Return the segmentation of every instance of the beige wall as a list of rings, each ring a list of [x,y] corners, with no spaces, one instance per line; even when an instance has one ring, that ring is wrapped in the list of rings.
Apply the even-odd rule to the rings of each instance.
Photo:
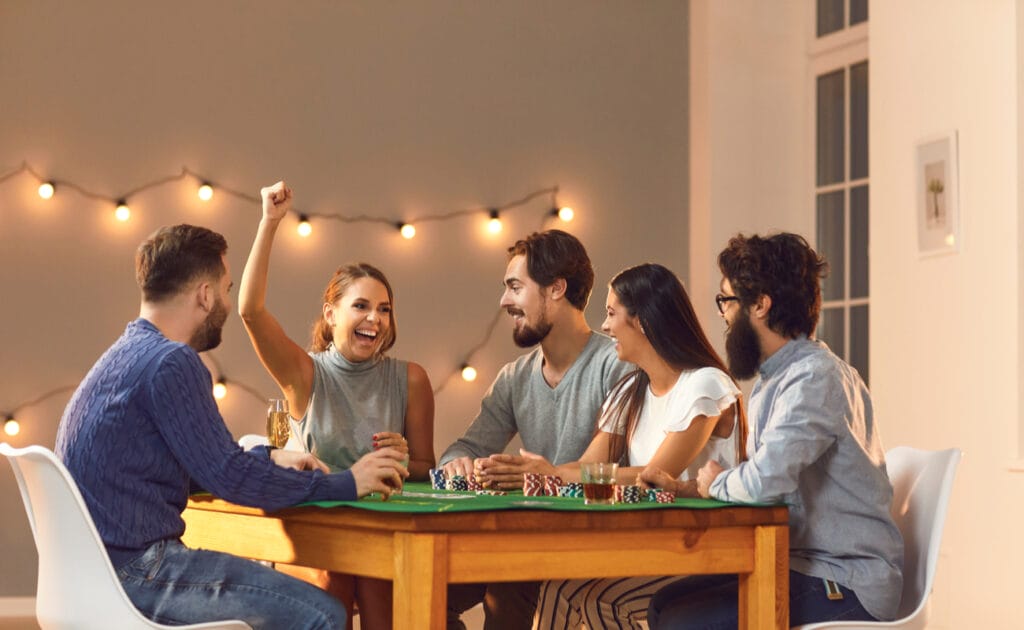
[[[570,228],[590,248],[599,283],[587,314],[592,326],[601,324],[607,279],[626,265],[652,259],[687,274],[687,6],[685,2],[327,2],[77,2],[5,0],[0,12],[0,174],[26,160],[48,176],[67,179],[111,197],[187,166],[249,194],[283,176],[295,187],[297,204],[307,210],[398,218],[510,201],[554,183],[562,186],[561,200],[578,208]],[[131,198],[136,216],[127,224],[115,224],[106,206],[62,187],[53,201],[41,202],[30,177],[20,176],[0,184],[0,279],[2,283],[0,412],[64,383],[76,383],[138,311],[131,261],[136,244],[159,225],[187,220],[222,231],[231,243],[230,262],[237,281],[260,212],[252,204],[220,195],[207,205],[196,202],[193,183],[171,183]],[[314,236],[302,242],[289,230],[281,234],[271,275],[270,304],[292,336],[304,342],[324,284],[337,263],[364,258],[383,267],[395,285],[400,337],[393,354],[422,363],[436,385],[462,362],[463,353],[480,341],[497,307],[507,244],[541,225],[546,199],[508,214],[504,234],[489,238],[482,230],[484,216],[424,225],[411,243],[382,226],[315,222]],[[435,443],[438,453],[463,431],[498,368],[517,354],[504,319],[475,361],[481,376],[473,385],[454,379],[438,399]],[[35,554],[11,475],[0,472],[0,596],[31,595],[35,584]],[[252,385],[268,396],[274,392],[235,317],[230,318],[222,348],[214,351],[227,376]],[[23,434],[11,442],[52,444],[66,393],[23,412]],[[260,430],[263,404],[235,389],[221,407],[235,434]]]
[[[1017,574],[1023,559],[1020,532],[1024,511],[1024,475],[1007,471],[1018,455],[1019,395],[1023,376],[1019,355],[1020,240],[1018,185],[1018,38],[1015,2],[1008,1],[876,2],[871,4],[871,167],[871,359],[872,387],[888,445],[909,444],[925,448],[961,447],[965,454],[956,484],[936,588],[933,628],[1010,627],[1018,608]],[[914,151],[919,139],[949,130],[958,130],[962,248],[956,255],[921,259],[916,254]]]
[[[1024,297],[1024,238],[1019,191],[1024,175],[1020,161],[1022,110],[1018,93],[1024,61],[1019,50],[1024,24],[1012,0],[947,1],[872,2],[870,9],[871,386],[886,447],[904,444],[930,450],[958,446],[966,452],[956,484],[941,558],[929,628],[1016,628],[1016,576],[1024,558],[1021,540],[1023,473],[1008,470],[1024,451],[1024,420],[1024,319],[1020,310]],[[812,2],[721,2],[694,0],[691,4],[691,276],[694,293],[714,292],[719,276],[712,260],[723,240],[736,231],[793,230],[814,236],[811,169],[812,97],[808,56]],[[914,147],[921,138],[953,129],[959,130],[960,200],[963,216],[962,250],[951,256],[923,259],[917,256],[914,214]],[[701,314],[713,321],[713,306]]]

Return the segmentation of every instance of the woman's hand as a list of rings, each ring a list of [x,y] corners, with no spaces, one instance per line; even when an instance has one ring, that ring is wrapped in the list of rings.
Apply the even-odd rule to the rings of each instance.
[[[409,449],[408,443],[405,437],[400,434],[391,432],[381,432],[373,435],[373,447],[374,451],[386,448],[392,448],[405,454],[405,459],[408,459]]]
[[[292,210],[292,191],[283,181],[279,181],[271,186],[262,188],[261,191],[263,214],[264,218],[275,221],[279,221]]]
[[[362,497],[373,492],[380,492],[385,500],[393,493],[401,491],[404,478],[408,477],[408,472],[402,461],[407,455],[393,448],[386,448],[364,455],[350,468],[356,484],[357,496]]]

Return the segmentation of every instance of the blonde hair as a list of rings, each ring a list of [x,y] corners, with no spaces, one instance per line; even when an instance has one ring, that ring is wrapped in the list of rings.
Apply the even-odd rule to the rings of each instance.
[[[392,288],[385,275],[377,268],[367,263],[350,263],[340,267],[335,271],[323,293],[323,304],[336,304],[354,282],[362,278],[372,278],[380,282],[386,289],[392,308],[389,314],[389,324],[378,353],[382,354],[393,346],[396,340],[397,331],[394,313],[394,300]],[[321,352],[327,349],[333,342],[333,329],[322,314],[313,326],[310,350],[314,352]]]

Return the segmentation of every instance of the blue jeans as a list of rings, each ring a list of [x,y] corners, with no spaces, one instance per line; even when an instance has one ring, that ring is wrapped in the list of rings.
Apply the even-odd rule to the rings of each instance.
[[[180,541],[166,540],[152,545],[139,557],[118,569],[117,574],[129,598],[144,616],[159,623],[177,625],[232,619],[242,620],[254,628],[291,629],[339,629],[345,627],[346,613],[343,605],[321,589],[249,560],[218,552],[188,549]]]
[[[674,630],[695,629],[735,630],[738,626],[738,577],[734,575],[689,576],[666,586],[655,594],[648,609],[648,623],[651,630],[669,629]],[[790,570],[790,625],[795,626],[824,621],[842,620],[853,621],[877,621],[863,607],[853,591],[840,585],[843,600],[828,600],[823,579],[806,575]]]

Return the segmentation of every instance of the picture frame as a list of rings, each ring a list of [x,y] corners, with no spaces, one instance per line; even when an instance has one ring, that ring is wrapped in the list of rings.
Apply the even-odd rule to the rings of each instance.
[[[925,138],[916,145],[916,201],[918,252],[921,257],[958,253],[961,243],[958,173],[958,133],[954,130],[949,132]]]

